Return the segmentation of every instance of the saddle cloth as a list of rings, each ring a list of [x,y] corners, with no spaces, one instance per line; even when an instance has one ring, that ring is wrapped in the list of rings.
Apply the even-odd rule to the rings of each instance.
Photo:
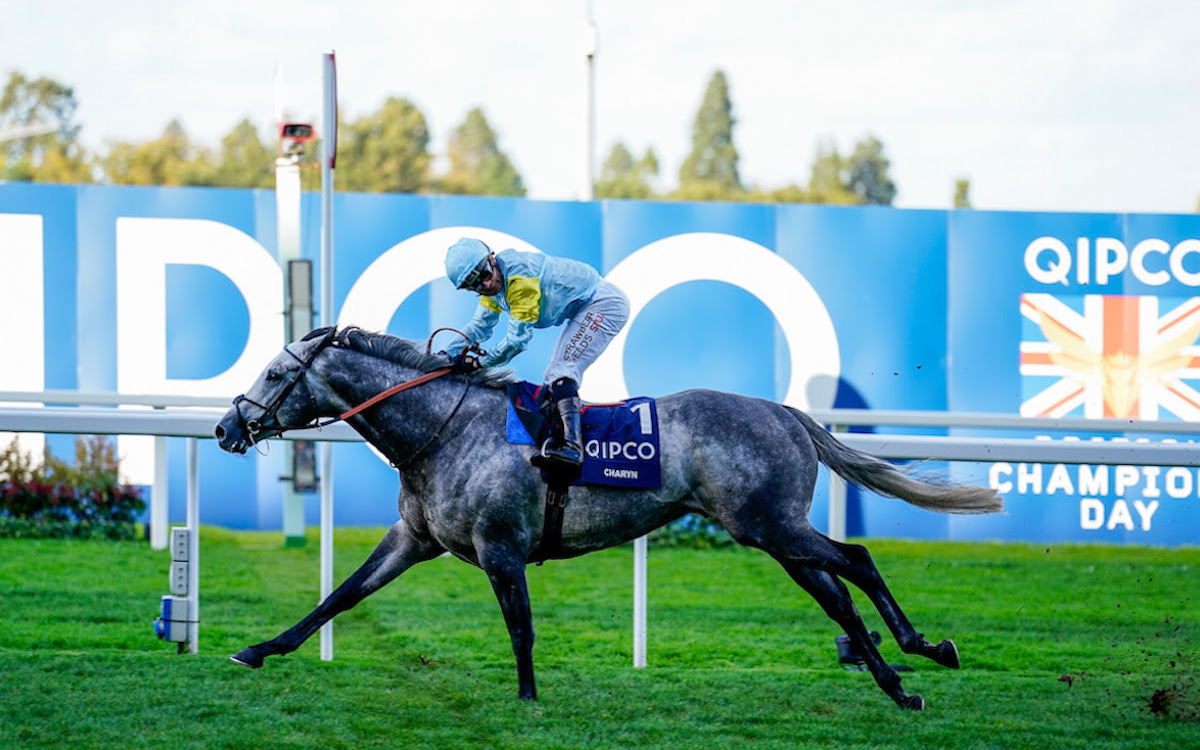
[[[661,482],[658,423],[654,398],[638,397],[614,404],[584,404],[581,417],[584,457],[581,480],[577,483],[647,489],[659,488]],[[528,382],[508,385],[508,402],[506,422],[506,437],[509,443],[541,446],[550,434],[550,424],[546,418],[548,399],[538,385]]]

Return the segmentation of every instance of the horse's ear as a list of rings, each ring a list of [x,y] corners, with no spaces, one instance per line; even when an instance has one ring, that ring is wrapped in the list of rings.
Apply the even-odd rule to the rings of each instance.
[[[336,326],[328,326],[315,329],[304,336],[300,341],[304,342],[323,337],[330,340],[336,333]]]

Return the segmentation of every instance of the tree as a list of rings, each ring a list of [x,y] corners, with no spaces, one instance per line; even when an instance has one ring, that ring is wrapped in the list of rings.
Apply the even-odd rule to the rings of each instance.
[[[171,120],[159,138],[144,143],[114,142],[106,155],[100,159],[100,164],[109,180],[116,184],[181,186],[186,185],[210,186],[216,184],[216,170],[208,151],[191,143],[181,123],[177,120]]]
[[[408,99],[391,97],[375,112],[342,126],[339,134],[337,179],[341,187],[351,191],[414,193],[428,187],[431,156],[428,150],[430,136],[425,117],[416,105]]]
[[[93,168],[94,158],[82,146],[75,144],[53,143],[42,152],[40,162],[35,165],[25,162],[8,177],[11,179],[37,182],[65,184],[72,183],[78,184],[94,182]]]
[[[843,158],[831,137],[819,139],[813,164],[807,195],[807,202],[848,205],[890,205],[896,193],[896,188],[889,175],[890,164],[883,153],[883,146],[877,137],[867,135],[859,140],[850,156]]]
[[[953,199],[953,208],[969,209],[973,207],[969,198],[970,180],[965,178],[960,178],[955,181],[955,187]]]
[[[843,205],[851,205],[859,202],[858,198],[847,186],[849,169],[847,160],[841,156],[833,139],[826,137],[818,140],[810,177],[807,202]]]
[[[254,124],[247,118],[240,121],[221,141],[220,159],[215,168],[214,184],[224,187],[259,188],[270,188],[274,186],[274,154],[262,141]]]
[[[655,197],[655,193],[649,182],[659,171],[659,164],[653,149],[648,148],[642,158],[635,163],[632,154],[622,142],[617,142],[612,148],[602,167],[600,179],[596,183],[594,192],[596,198],[648,199]]]
[[[751,196],[751,200],[758,202],[783,203],[806,203],[813,202],[811,193],[793,182],[783,187],[774,189],[757,191]]]
[[[692,149],[680,168],[679,176],[680,184],[675,196],[690,199],[706,199],[733,198],[743,191],[738,169],[739,156],[733,141],[733,127],[736,121],[733,115],[728,83],[723,72],[717,69],[711,76],[692,128]]]
[[[890,163],[884,154],[883,143],[871,134],[857,141],[853,152],[847,161],[847,189],[859,198],[860,202],[869,205],[891,205],[896,193],[896,188],[889,174]]]
[[[449,169],[439,182],[440,189],[446,193],[512,196],[525,196],[526,190],[522,178],[507,155],[500,150],[496,134],[489,124],[481,108],[475,107],[468,112],[464,121],[453,132],[448,147]]]
[[[77,106],[73,89],[49,78],[30,79],[15,71],[10,74],[0,97],[0,132],[17,133],[29,127],[46,124],[54,129],[50,132],[31,132],[28,136],[0,140],[0,179],[49,182],[92,182],[92,159],[77,141],[80,128],[73,120]]]

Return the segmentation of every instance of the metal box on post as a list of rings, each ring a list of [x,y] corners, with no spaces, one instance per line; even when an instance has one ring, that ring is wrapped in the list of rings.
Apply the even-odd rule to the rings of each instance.
[[[182,643],[187,641],[189,605],[187,598],[167,595],[162,597],[160,617],[155,621],[155,631],[159,638],[168,641]]]
[[[172,561],[169,572],[169,587],[172,595],[162,596],[160,616],[154,623],[156,635],[161,639],[182,644],[188,642],[188,632],[190,607],[189,592],[190,529],[186,527],[173,527],[170,532],[169,547]]]

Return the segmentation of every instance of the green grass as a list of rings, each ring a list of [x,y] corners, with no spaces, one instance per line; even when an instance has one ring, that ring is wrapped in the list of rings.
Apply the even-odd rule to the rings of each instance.
[[[228,662],[228,654],[289,627],[316,603],[318,545],[285,550],[280,534],[238,533],[203,528],[200,655],[183,656],[153,637],[150,624],[167,586],[167,556],[140,543],[67,540],[0,540],[0,747],[161,748],[722,748],[1200,748],[1200,617],[1200,550],[1096,546],[925,543],[873,540],[867,543],[905,612],[930,639],[955,638],[964,666],[955,672],[903,654],[885,635],[884,655],[917,670],[903,674],[906,688],[927,698],[926,712],[902,712],[863,674],[838,668],[833,640],[840,631],[773,561],[756,551],[664,549],[650,552],[650,668],[634,671],[631,662],[631,555],[628,547],[530,569],[540,701],[519,702],[507,634],[486,578],[477,570],[447,557],[419,566],[335,622],[335,661],[320,662],[316,636],[297,652],[252,671]],[[336,537],[336,576],[345,576],[370,552],[382,530],[341,529]],[[868,627],[883,630],[880,617],[854,589]]]

